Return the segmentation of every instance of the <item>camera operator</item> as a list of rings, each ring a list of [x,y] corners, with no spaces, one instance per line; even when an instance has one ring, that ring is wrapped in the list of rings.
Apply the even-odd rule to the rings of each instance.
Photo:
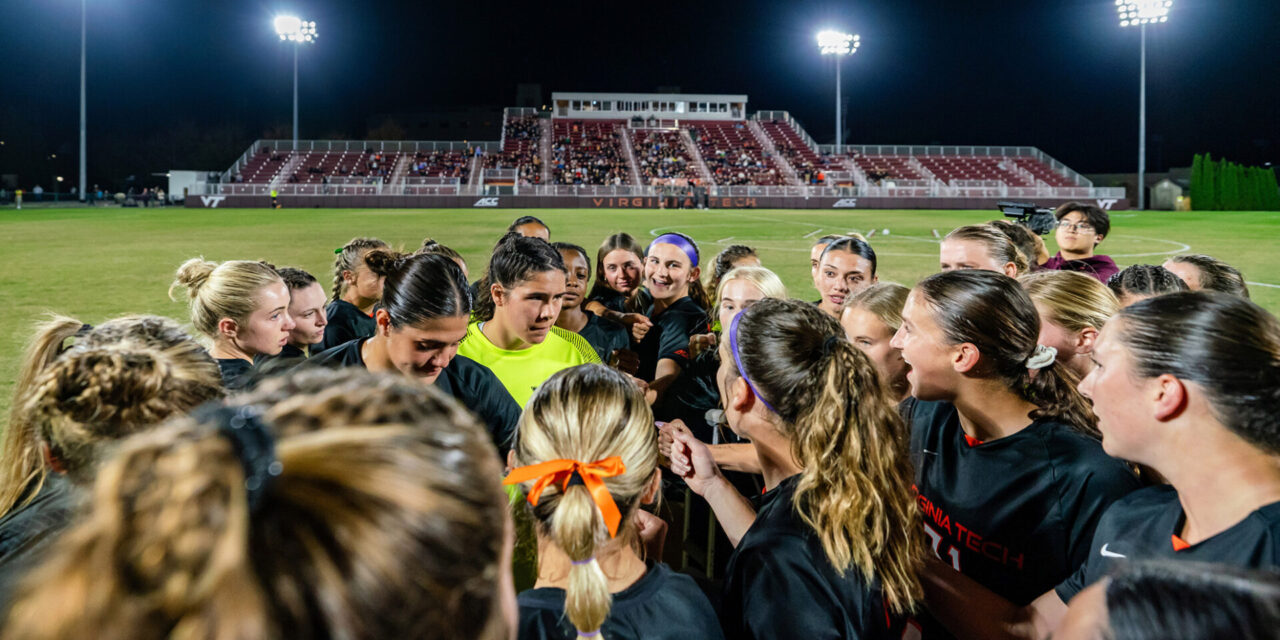
[[[1047,270],[1079,271],[1091,276],[1104,283],[1120,269],[1109,256],[1095,254],[1095,249],[1110,231],[1109,215],[1099,207],[1076,202],[1068,202],[1057,208],[1054,214],[1058,222],[1055,236],[1060,250],[1041,267]]]

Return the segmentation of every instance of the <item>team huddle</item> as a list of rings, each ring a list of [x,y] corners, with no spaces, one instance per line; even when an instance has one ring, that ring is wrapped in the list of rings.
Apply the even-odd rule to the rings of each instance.
[[[215,263],[196,257],[179,266],[169,296],[188,302],[194,337],[171,319],[131,314],[92,326],[62,316],[40,325],[29,343],[0,450],[0,598],[4,638],[437,638],[441,639],[842,638],[1272,638],[1280,621],[1280,323],[1252,301],[1239,270],[1206,255],[1122,268],[1096,250],[1111,228],[1105,210],[1070,202],[1057,210],[1056,256],[1025,226],[1003,221],[959,227],[940,240],[939,272],[909,286],[878,280],[874,234],[819,237],[809,258],[817,302],[799,301],[749,246],[734,245],[707,257],[691,237],[672,231],[643,244],[625,232],[608,236],[592,255],[529,215],[512,223],[480,270],[431,237],[411,253],[362,236],[335,250],[331,289],[307,271],[248,260]],[[702,557],[703,576],[668,566],[682,557]]]

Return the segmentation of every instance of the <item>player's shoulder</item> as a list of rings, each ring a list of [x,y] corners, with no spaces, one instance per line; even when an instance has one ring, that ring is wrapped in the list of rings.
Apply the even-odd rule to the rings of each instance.
[[[572,353],[576,353],[578,358],[585,363],[601,363],[599,356],[589,342],[580,335],[574,332],[566,330],[560,327],[552,326],[550,335],[564,342]]]
[[[1144,488],[1131,492],[1115,501],[1104,515],[1104,519],[1130,521],[1143,520],[1151,518],[1175,505],[1178,501],[1178,493],[1171,485],[1160,485]]]

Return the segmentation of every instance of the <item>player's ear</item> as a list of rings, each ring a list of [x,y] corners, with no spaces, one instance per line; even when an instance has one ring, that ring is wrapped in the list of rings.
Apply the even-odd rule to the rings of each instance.
[[[1076,351],[1078,355],[1087,355],[1093,353],[1099,333],[1098,330],[1092,327],[1086,327],[1079,332],[1076,338]]]
[[[1002,268],[1002,272],[1007,276],[1013,278],[1017,278],[1018,272],[1017,265],[1013,262],[1007,262]]]
[[[952,356],[953,369],[959,373],[966,373],[974,368],[980,360],[980,353],[976,345],[969,343],[962,343],[953,347]]]
[[[232,319],[223,317],[219,321],[217,327],[219,335],[225,338],[232,339],[236,338],[238,334],[238,323]]]
[[[378,308],[375,313],[375,321],[378,333],[384,337],[389,336],[391,326],[389,312],[382,308]]]
[[[505,289],[503,288],[501,284],[495,282],[491,284],[490,289],[491,298],[494,302],[496,306],[502,306],[507,302]]]

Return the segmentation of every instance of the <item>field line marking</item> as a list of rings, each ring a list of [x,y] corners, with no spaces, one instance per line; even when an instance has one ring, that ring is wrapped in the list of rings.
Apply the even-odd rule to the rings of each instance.
[[[1264,283],[1256,282],[1247,282],[1248,285],[1253,286],[1257,286],[1280,289],[1280,285]]]
[[[1123,234],[1115,234],[1115,237],[1131,238],[1155,242],[1160,242],[1175,245],[1179,248],[1163,252],[1156,252],[1129,254],[1110,254],[1114,257],[1130,258],[1137,257],[1165,256],[1185,252],[1191,250],[1191,246],[1185,243],[1170,240]]]
[[[717,240],[715,242],[715,244],[721,244],[729,241],[734,239],[735,237],[736,236],[732,236]]]
[[[816,235],[822,231],[822,227],[815,230],[802,236],[802,238],[807,239],[812,237]]]

